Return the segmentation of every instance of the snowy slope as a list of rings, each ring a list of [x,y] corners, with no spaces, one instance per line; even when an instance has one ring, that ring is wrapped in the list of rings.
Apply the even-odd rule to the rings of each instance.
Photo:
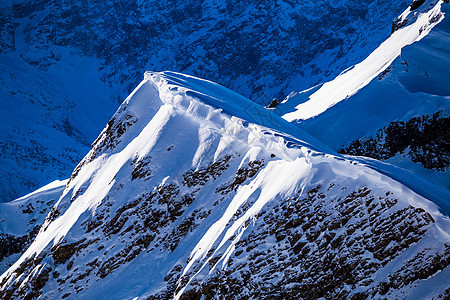
[[[7,203],[0,203],[0,272],[2,273],[8,269],[20,256],[28,247],[34,239],[43,223],[46,216],[55,204],[63,190],[66,181],[55,181],[23,197]]]
[[[11,268],[0,277],[0,295],[5,298],[31,297],[79,299],[153,299],[214,297],[266,298],[275,296],[285,298],[337,298],[348,297],[395,298],[420,294],[425,298],[448,294],[450,220],[440,212],[446,209],[420,196],[399,182],[359,163],[341,157],[297,128],[246,99],[214,83],[172,72],[148,73],[142,82],[121,106],[97,140],[89,153],[77,167],[33,243]]]
[[[87,152],[88,148],[117,106],[141,79],[141,75],[146,69],[173,70],[214,80],[260,103],[266,103],[295,89],[302,89],[334,77],[337,71],[357,62],[376,48],[389,34],[392,19],[408,5],[409,0],[384,1],[357,1],[351,0],[329,1],[264,1],[260,0],[232,1],[136,1],[78,1],[66,2],[45,0],[2,1],[0,5],[0,138],[0,202],[8,201],[23,195],[57,178],[66,178],[75,165]]]
[[[447,84],[450,71],[449,51],[450,45],[450,21],[448,17],[449,5],[440,1],[426,1],[421,7],[412,11],[408,8],[399,18],[399,23],[408,20],[405,26],[399,29],[364,61],[345,72],[334,80],[298,94],[293,94],[283,103],[275,108],[275,112],[299,125],[298,126],[335,150],[350,154],[368,156],[387,161],[417,174],[446,188],[450,188],[450,179],[448,174],[449,158],[445,145],[448,138],[446,131],[450,109],[450,91]],[[401,141],[401,136],[388,136],[386,131],[396,132],[396,122],[406,122],[419,124],[413,130],[422,131],[423,134],[408,132],[402,133],[416,136],[417,140],[424,139],[424,145],[414,145],[415,141]],[[440,123],[436,123],[427,130],[436,133],[436,138],[424,131],[421,116],[431,120],[435,112],[440,112]],[[388,145],[388,139],[405,144],[397,147]],[[435,146],[438,142],[444,144],[443,148]],[[405,39],[409,42],[416,41],[405,47]],[[442,131],[441,136],[437,135],[438,130]],[[370,145],[365,141],[373,139]],[[347,148],[354,140],[356,143]],[[439,157],[439,163],[434,162]],[[364,145],[358,148],[359,143]]]
[[[282,110],[283,118],[291,122],[298,120],[306,120],[317,116],[338,103],[354,95],[361,89],[370,83],[376,77],[381,73],[400,55],[402,48],[413,43],[418,41],[428,34],[432,28],[444,18],[441,8],[443,1],[435,1],[429,0],[424,2],[421,7],[412,11],[410,7],[398,18],[397,23],[406,24],[397,30],[365,59],[360,63],[353,66],[345,70],[333,80],[324,84],[315,91],[308,97],[307,101],[296,105],[293,111],[288,112],[298,99],[289,99],[285,104],[277,109]]]

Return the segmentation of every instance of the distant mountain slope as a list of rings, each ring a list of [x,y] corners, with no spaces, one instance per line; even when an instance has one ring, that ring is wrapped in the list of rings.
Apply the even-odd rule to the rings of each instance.
[[[450,179],[448,172],[450,154],[448,149],[449,137],[450,92],[448,82],[450,71],[450,33],[449,4],[442,1],[425,1],[420,7],[412,11],[408,8],[397,21],[405,24],[394,33],[384,44],[398,44],[398,39],[404,39],[405,34],[415,35],[419,40],[408,46],[403,47],[390,61],[382,51],[383,45],[366,60],[330,82],[291,97],[274,110],[337,151],[348,154],[366,156],[384,160],[407,169],[450,189]],[[378,71],[364,73],[365,68]]]
[[[0,202],[10,201],[54,180],[67,178],[75,165],[89,150],[90,145],[107,119],[113,112],[110,94],[114,89],[107,89],[96,73],[97,60],[85,58],[76,58],[61,50],[70,61],[70,65],[52,66],[46,71],[39,70],[10,54],[0,55],[0,164]],[[84,64],[88,66],[75,67]]]
[[[0,145],[0,202],[8,201],[23,195],[55,179],[68,177],[76,162],[80,160],[117,106],[139,81],[144,70],[173,70],[214,80],[259,103],[267,103],[294,90],[300,90],[332,78],[341,70],[365,57],[389,35],[392,20],[409,4],[409,0],[357,1],[353,0],[327,1],[248,1],[121,1],[76,1],[22,0],[18,1],[3,1],[0,5]]]
[[[23,253],[30,245],[39,231],[47,215],[56,203],[64,188],[66,181],[55,181],[19,199],[6,203],[0,203],[0,273],[5,272]]]
[[[256,101],[267,102],[276,94],[290,91],[292,81],[296,80],[295,88],[307,87],[314,83],[338,74],[336,67],[349,66],[368,54],[389,35],[392,20],[409,5],[409,1],[367,1],[346,0],[332,1],[221,1],[90,1],[80,1],[69,4],[45,0],[32,1],[17,1],[11,12],[11,21],[4,30],[5,41],[4,52],[14,50],[20,53],[25,60],[42,68],[57,62],[59,54],[53,50],[54,46],[71,47],[85,55],[97,57],[106,69],[104,73],[108,82],[120,81],[133,86],[145,68],[179,71],[221,82],[226,86]],[[21,37],[25,38],[26,49],[20,49]]]
[[[124,102],[98,138],[90,152],[76,168],[33,243],[9,270],[0,276],[0,296],[5,299],[35,298],[94,299],[141,299],[260,298],[359,298],[444,297],[449,296],[450,235],[449,206],[439,206],[415,193],[402,183],[354,161],[342,157],[291,124],[247,99],[214,83],[172,72],[155,73],[147,72],[144,80]],[[276,128],[280,124],[288,133]]]

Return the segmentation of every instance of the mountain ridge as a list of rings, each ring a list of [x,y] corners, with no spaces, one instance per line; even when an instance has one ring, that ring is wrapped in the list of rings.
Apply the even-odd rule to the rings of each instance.
[[[56,178],[67,178],[75,165],[89,150],[87,146],[92,143],[121,102],[141,80],[144,70],[171,70],[213,80],[257,102],[266,103],[293,90],[300,90],[332,78],[341,70],[357,62],[372,51],[390,32],[391,22],[408,4],[408,0],[384,1],[277,1],[273,2],[257,1],[220,2],[209,0],[200,2],[172,1],[80,1],[71,3],[40,0],[36,1],[8,1],[1,4],[0,15],[0,63],[3,83],[0,87],[2,138],[0,144],[6,155],[0,157],[3,166],[0,184],[1,202],[9,201],[48,183]],[[22,152],[31,159],[15,157],[15,152]],[[31,116],[24,116],[23,111],[29,112]],[[40,148],[38,153],[33,152],[33,148]],[[60,158],[71,157],[70,162]],[[46,158],[51,159],[52,165],[46,162]],[[46,145],[51,139],[52,147]]]
[[[389,58],[387,64],[383,52],[379,60],[380,64],[373,64],[376,57],[368,58],[360,64],[360,68],[368,65],[372,69],[380,68],[381,73],[374,72],[369,78],[355,73],[355,68],[345,71],[335,80],[300,93],[293,94],[272,110],[281,115],[292,117],[296,114],[311,118],[293,121],[299,127],[328,145],[337,152],[371,157],[381,159],[412,172],[445,188],[449,189],[448,166],[449,162],[445,144],[449,142],[446,132],[450,109],[449,94],[445,80],[450,70],[450,63],[448,59],[449,33],[450,25],[448,15],[450,6],[444,2],[424,1],[423,5],[413,11],[409,7],[399,18],[400,22],[407,21],[405,25],[397,30],[385,43],[396,44],[397,34],[411,34],[415,42],[406,46]],[[308,107],[317,109],[318,115],[312,118]],[[335,93],[331,89],[339,85],[339,93]],[[350,84],[345,82],[350,76]],[[323,95],[330,90],[330,95]],[[423,130],[428,127],[426,134]]]
[[[67,181],[57,181],[15,201],[0,205],[0,239],[7,242],[0,244],[0,299],[56,298],[61,299],[214,299],[233,298],[326,299],[445,298],[450,296],[450,216],[449,191],[417,175],[385,162],[339,154],[321,137],[300,124],[289,123],[270,110],[214,82],[175,72],[145,72],[144,78],[119,107]],[[448,20],[440,15],[437,33],[410,46],[408,51],[436,44],[440,36],[439,26],[446,26]],[[380,73],[381,80],[374,79],[375,88],[398,76],[394,60],[394,71]],[[320,119],[365,93],[364,87],[360,93],[332,107],[314,119]],[[419,15],[432,1],[416,2],[407,12]],[[287,101],[317,92],[319,86],[297,95],[291,94]],[[401,17],[394,25],[399,33],[407,26]]]
[[[146,78],[124,102],[83,161],[76,169],[32,244],[15,264],[0,277],[2,297],[54,297],[94,299],[100,297],[124,298],[177,299],[232,295],[250,297],[268,297],[276,293],[286,298],[302,294],[306,297],[370,297],[397,296],[403,293],[423,292],[435,296],[446,293],[445,281],[440,274],[449,270],[449,220],[439,210],[438,206],[418,195],[400,183],[355,161],[309,149],[307,143],[259,125],[245,122],[199,100],[186,87],[198,86],[201,80],[174,73],[166,75],[185,82],[179,88],[160,78],[166,73],[147,73]],[[224,93],[224,89],[207,81],[206,86],[213,88],[212,98]],[[126,280],[127,289],[123,289],[125,274],[140,274]],[[223,130],[219,133],[213,124],[220,124]],[[172,94],[159,93],[163,86]],[[434,289],[423,290],[431,281]],[[311,264],[311,269],[305,270],[299,266]],[[236,99],[226,98],[231,105]]]

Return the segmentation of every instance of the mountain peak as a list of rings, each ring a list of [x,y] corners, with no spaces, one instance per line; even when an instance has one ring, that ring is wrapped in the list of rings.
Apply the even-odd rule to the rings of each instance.
[[[286,108],[287,102],[319,93],[321,102],[307,102],[315,111],[301,108],[299,112],[311,115],[306,121],[325,119],[325,124],[315,130],[326,132],[323,127],[349,129],[328,118],[328,114],[344,103],[341,96],[349,91],[355,92],[390,62],[398,47],[394,47],[365,63],[343,72],[336,80],[296,94],[273,109],[268,109],[214,82],[175,72],[145,72],[144,78],[120,106],[67,181],[57,181],[27,196],[0,206],[0,269],[8,268],[0,277],[0,298],[5,299],[165,299],[374,299],[414,297],[427,299],[448,297],[450,293],[450,219],[449,192],[413,174],[392,165],[370,158],[342,155],[329,148],[327,140],[320,141],[306,133],[303,121],[293,124],[274,113]],[[270,6],[270,12],[288,12],[284,22],[297,31],[313,21],[298,15],[298,7],[307,7],[306,16],[315,9],[326,17],[319,20],[320,27],[329,30],[350,22],[353,26],[342,31],[350,34],[364,18],[375,19],[367,9],[368,5],[385,7],[383,3],[361,4],[357,1],[338,1],[334,4],[299,1],[302,6],[288,0],[270,4],[249,1],[246,20],[251,20]],[[393,24],[392,40],[407,42],[432,28],[434,23],[446,24],[438,10],[441,2],[417,0]],[[192,10],[185,4],[172,15],[161,14],[167,21],[186,15],[202,24],[217,15],[194,13],[210,5],[223,5],[208,1]],[[362,116],[353,117],[354,110],[345,111],[349,126],[358,129],[358,123],[367,123]],[[232,26],[238,27],[242,18],[235,16],[232,24],[221,22],[227,41]],[[135,15],[141,6],[130,3],[128,7],[118,6],[119,11]],[[38,1],[39,16],[43,18],[54,8]],[[358,18],[334,23],[346,10],[355,13]],[[190,38],[181,26],[169,26],[175,29],[177,38]],[[255,80],[275,87],[277,80],[270,76]],[[306,32],[319,42],[323,37],[307,25]],[[384,84],[384,77],[394,79],[386,70],[375,84]],[[210,59],[211,54],[197,47],[198,55]],[[300,44],[287,51],[294,54],[305,46]],[[164,8],[164,4],[156,2],[146,9]],[[180,42],[181,54],[192,50]],[[150,36],[139,29],[136,33],[144,39]],[[258,27],[266,23],[276,29],[262,18],[256,22]],[[65,129],[69,135],[72,131],[67,120]],[[399,63],[407,73],[409,63]],[[28,16],[19,4],[16,11]],[[251,63],[253,57],[246,55],[243,60]],[[187,59],[183,65],[196,67]],[[310,71],[315,72],[322,67],[315,65]],[[268,27],[261,26],[257,31],[268,31]],[[345,53],[345,43],[337,43]],[[299,120],[296,110],[291,120]],[[325,46],[313,50],[336,48]],[[316,62],[329,63],[319,57]],[[249,65],[243,63],[245,75]],[[287,82],[280,71],[280,79]]]
[[[147,72],[144,79],[117,111],[82,162],[78,165],[30,247],[0,278],[1,292],[10,297],[36,297],[96,299],[100,297],[156,299],[191,297],[198,298],[209,293],[218,284],[225,288],[216,290],[218,297],[229,295],[257,298],[269,297],[275,293],[291,298],[300,294],[332,298],[357,295],[371,297],[382,295],[399,296],[405,291],[436,295],[446,290],[439,272],[447,268],[449,236],[443,228],[449,228],[449,221],[436,204],[422,197],[403,184],[367,166],[328,152],[316,151],[308,146],[321,147],[311,141],[302,140],[302,130],[277,131],[272,127],[283,126],[285,121],[256,104],[251,107],[269,117],[254,116],[241,97],[214,83],[172,72]],[[434,279],[437,288],[431,292],[425,289],[421,274]],[[314,280],[321,273],[333,274],[333,281],[325,277]],[[385,277],[388,271],[396,275],[394,279]],[[304,265],[311,265],[314,270],[304,270]],[[261,289],[247,288],[260,285]]]

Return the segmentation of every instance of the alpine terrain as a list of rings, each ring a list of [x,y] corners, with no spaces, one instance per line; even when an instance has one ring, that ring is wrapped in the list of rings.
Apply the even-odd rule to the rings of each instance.
[[[266,71],[261,65],[244,75],[216,73],[228,87],[187,74],[169,71],[145,71],[143,79],[119,107],[67,180],[60,180],[58,163],[38,156],[36,165],[55,170],[54,181],[18,199],[0,204],[0,299],[448,299],[450,295],[450,194],[448,187],[448,114],[450,96],[448,86],[450,26],[448,0],[416,0],[410,3],[379,1],[336,1],[331,17],[341,16],[339,7],[366,7],[366,18],[377,8],[399,5],[405,11],[389,25],[389,34],[376,45],[370,44],[340,57],[330,50],[347,44],[337,39],[334,46],[293,67],[293,72],[280,68],[278,81],[269,73],[264,77],[250,77]],[[63,127],[36,127],[25,135],[18,134],[18,144],[36,136],[41,139],[31,147],[41,154],[51,150],[35,146],[48,141],[60,161],[69,163],[87,146],[92,130],[103,117],[90,117],[81,107],[90,101],[87,96],[80,107],[73,106],[66,118],[64,105],[45,110],[50,121],[63,118]],[[252,89],[259,83],[267,82],[264,89],[283,93],[297,85],[290,76],[326,58],[317,68],[317,77],[298,75],[302,78],[330,80],[302,92],[292,92],[282,101],[274,100],[268,108],[259,104],[268,102]],[[85,78],[82,91],[71,85],[77,82],[57,76],[41,84],[66,81],[68,89],[54,89],[88,95],[91,84],[94,95],[108,96],[99,101],[109,108],[108,95],[120,95],[125,88],[110,77],[104,81],[83,75],[81,71],[72,79]],[[200,32],[197,42],[205,48],[199,53],[188,47],[179,47],[194,56],[183,56],[189,66],[186,73],[201,69],[198,57],[211,58],[208,37],[219,27],[193,28],[180,26],[173,29],[175,37],[191,37]],[[38,1],[29,6],[31,19],[46,16],[54,6],[67,13],[69,4],[52,2],[47,6]],[[357,45],[378,39],[380,35],[366,33],[359,40],[357,23],[343,18],[342,23],[357,26],[347,34]],[[304,2],[314,14],[324,13],[328,1]],[[201,9],[191,4],[177,18],[202,18],[194,14]],[[296,4],[290,1],[275,1],[282,12],[292,12]],[[343,66],[349,62],[356,65],[336,74],[323,67]],[[44,78],[62,65],[51,62],[38,78]],[[111,57],[108,72],[120,69],[121,58]],[[256,5],[270,4],[257,2],[241,5],[247,16]],[[244,26],[236,16],[232,24],[222,23],[223,29]],[[95,62],[106,58],[93,51],[91,57],[78,58]],[[116,11],[128,11],[134,19],[132,4],[122,4]],[[227,2],[203,1],[201,7],[217,7]],[[147,4],[165,12],[163,2]],[[59,140],[62,136],[67,155],[61,154]],[[57,98],[71,106],[76,98]],[[222,13],[231,15],[234,9],[230,3]],[[114,54],[114,36],[107,40]],[[106,14],[98,26],[104,26],[110,16]],[[217,79],[204,69],[202,77]],[[157,53],[158,44],[145,51]],[[210,15],[205,25],[216,24]],[[84,126],[78,130],[72,118]],[[136,35],[152,38],[137,30]],[[275,55],[266,62],[276,63]],[[24,89],[33,90],[34,83]],[[261,45],[275,46],[266,41]]]
[[[392,20],[408,6],[410,0],[319,0],[281,0],[273,1],[257,0],[223,1],[113,0],[103,1],[1,0],[0,8],[0,202],[10,201],[26,194],[54,180],[67,178],[80,160],[86,155],[90,146],[119,105],[141,80],[145,70],[171,70],[215,81],[261,104],[269,104],[275,96],[280,99],[294,90],[301,90],[333,78],[342,70],[361,61],[390,35]]]
[[[346,70],[332,81],[324,83],[304,92],[291,94],[274,110],[287,120],[293,122],[337,151],[344,154],[366,156],[385,161],[409,170],[448,189],[450,188],[450,177],[447,172],[450,166],[450,117],[450,110],[448,77],[450,73],[450,19],[444,16],[450,11],[449,5],[441,1],[417,1],[413,3],[424,2],[420,6],[408,9],[393,23],[393,34],[362,62]]]

